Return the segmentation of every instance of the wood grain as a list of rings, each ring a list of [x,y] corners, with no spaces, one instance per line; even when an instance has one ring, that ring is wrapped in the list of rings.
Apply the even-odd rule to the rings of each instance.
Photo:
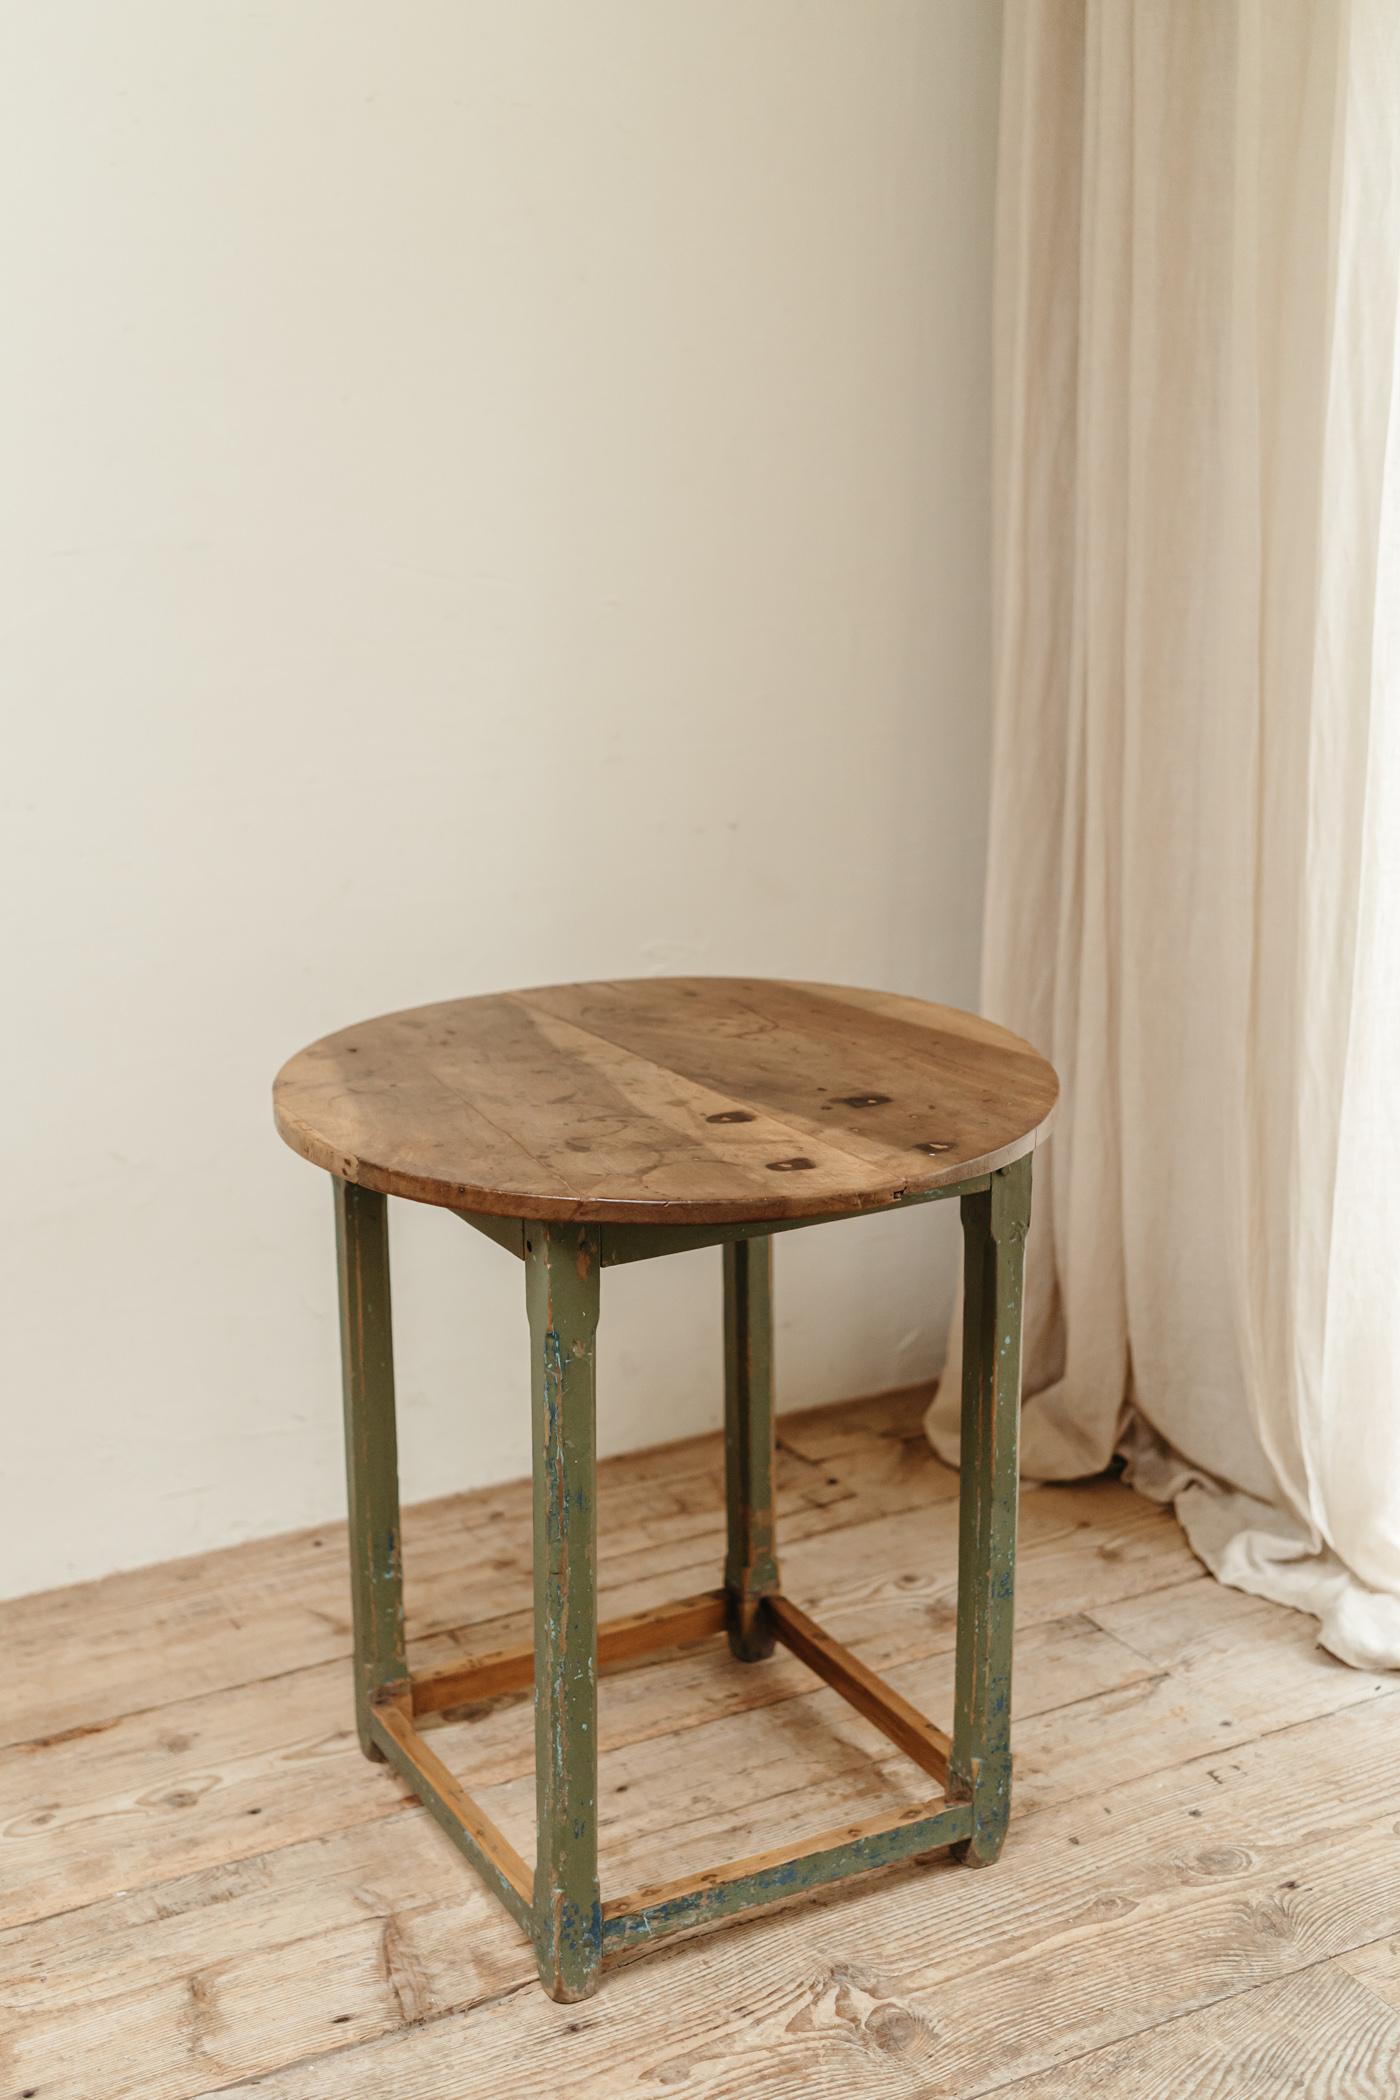
[[[1022,1040],[978,1017],[916,999],[830,986],[743,979],[675,978],[561,986],[444,1002],[371,1019],[327,1037],[291,1058],[274,1085],[276,1127],[293,1150],[335,1175],[369,1189],[492,1216],[691,1225],[741,1220],[773,1221],[859,1212],[955,1183],[1023,1156],[1047,1131],[1058,1088],[1052,1067]]]
[[[337,1661],[134,1712],[98,1731],[78,1730],[0,1753],[0,1921],[18,1923],[106,1894],[398,1812],[393,1781],[358,1755],[350,1710],[348,1652]],[[798,1598],[926,1712],[950,1710],[953,1621],[949,1591],[955,1543],[955,1506],[942,1494],[925,1507],[855,1525],[838,1561],[832,1530],[795,1543],[787,1555],[789,1582]],[[600,1722],[604,1756],[631,1744],[649,1745],[633,1779],[673,1754],[677,1787],[694,1792],[698,1762],[712,1756],[719,1772],[756,1756],[752,1712],[810,1699],[813,1679],[795,1660],[740,1670],[702,1649],[677,1659],[660,1675],[644,1667],[612,1677]],[[1181,1575],[1191,1558],[1167,1516],[1119,1487],[1107,1499],[1117,1518],[1099,1534],[1108,1556],[1089,1550],[1083,1490],[1038,1491],[1026,1497],[1021,1588],[1023,1626],[1059,1622],[1066,1611],[1120,1598]],[[533,1756],[528,1711],[512,1707],[453,1728],[455,1769],[469,1790],[479,1791],[531,1773]],[[1215,1707],[1196,1725],[1132,1701],[1098,1723],[1102,1756],[1124,1742],[1146,1758],[1157,1744],[1178,1755],[1217,1740]],[[831,1694],[831,1713],[808,1754],[837,1754],[858,1768],[873,1733]],[[1023,1790],[1033,1799],[1041,1782],[1035,1733],[1022,1732]],[[790,1727],[774,1724],[774,1771],[790,1773],[795,1748]],[[532,1810],[523,1796],[517,1823],[506,1828],[520,1846],[533,1849]],[[691,1733],[727,1720],[735,1733],[707,1752]],[[902,1673],[906,1659],[933,1657],[943,1672],[912,1682]],[[676,1571],[681,1596],[695,1587],[695,1564],[688,1557]],[[1131,1657],[1114,1682],[1151,1677],[1139,1658]]]
[[[1132,2095],[1134,2100],[1300,2100],[1377,2100],[1400,2091],[1400,2014],[1372,1999],[1339,1963],[1325,1963],[1305,1973],[1172,2020],[1089,2059],[1003,2088],[1008,2100],[1076,2100],[1084,2094]]]
[[[350,1607],[345,1525],[333,1524],[0,1603],[0,1642],[11,1676],[0,1712],[0,1745],[100,1730],[112,1721],[203,1692],[222,1690],[350,1655]],[[422,1664],[526,1639],[531,1575],[530,1507],[516,1483],[420,1503],[404,1511],[404,1553],[413,1570],[406,1601],[415,1661]],[[600,1467],[599,1588],[614,1615],[684,1596],[713,1580],[724,1549],[726,1499],[712,1439],[699,1436]],[[957,1476],[906,1457],[920,1421],[930,1388],[914,1387],[869,1402],[869,1429],[858,1431],[842,1408],[792,1414],[782,1425],[791,1443],[778,1457],[778,1507],[785,1538],[796,1540],[840,1523],[839,1504],[859,1518],[954,1495]],[[829,1444],[839,1447],[840,1473],[823,1463]],[[876,1499],[862,1499],[867,1474]]]
[[[426,1819],[413,1810],[165,1881],[142,1893],[123,1892],[0,1938],[0,2006],[13,2008],[32,2047],[25,2068],[51,2066],[85,2018],[78,2008],[101,1996],[106,2008],[97,2032],[109,2056],[114,2046],[130,2082],[97,2087],[103,2096],[201,2093],[217,2062],[230,2077],[394,2030],[410,2015],[395,1998],[433,2018],[518,1985],[534,1966],[515,1928]],[[925,1782],[900,1759],[872,1770],[861,1724],[845,1742],[823,1728],[772,1727],[760,1746],[736,1716],[668,1745],[658,1764],[655,1740],[609,1756],[606,1849],[616,1887],[663,1872],[668,1865],[707,1867],[720,1855],[802,1838],[840,1820],[898,1811],[922,1798]],[[1026,1707],[1117,1681],[1113,1645],[1055,1631],[1027,1640]],[[533,1806],[532,1777],[523,1770],[488,1797],[498,1820],[528,1834]],[[196,2054],[172,2012],[197,1996],[202,2009]],[[723,1760],[745,1759],[743,1790],[725,1785]],[[670,1692],[672,1712],[694,1691],[688,1683]],[[261,2025],[253,2010],[259,1992],[270,1998]],[[183,1973],[196,1987],[167,1989]],[[467,1765],[458,1735],[453,1757]]]
[[[1020,1819],[1001,1869],[982,1875],[936,1865],[842,1894],[839,1905],[752,1924],[611,1975],[602,2013],[569,2024],[525,1992],[395,2032],[349,2057],[311,2059],[267,2081],[271,2100],[336,2100],[344,2092],[426,2100],[440,2089],[548,2100],[564,2079],[596,2100],[634,2092],[653,2100],[678,2092],[687,2100],[846,2100],[853,2093],[921,2100],[962,2100],[1010,2090],[1018,2099],[1285,2100],[1383,2100],[1394,2088],[1367,2071],[1388,2071],[1389,2008],[1371,1995],[1310,1979],[1394,1911],[1393,1855],[1376,1844],[1385,1823],[1379,1793],[1400,1774],[1394,1699],[1348,1718],[1339,1731],[1348,1753],[1380,1753],[1382,1769],[1362,1780],[1352,1765],[1338,1797],[1319,1801],[1314,1772],[1330,1722],[1313,1723],[1223,1763],[1205,1759],[1162,1780],[1124,1781],[1101,1806],[1077,1802]],[[1235,2006],[1231,2020],[1204,2049],[1188,2032],[1203,2009]],[[1279,2002],[1292,1992],[1318,2022],[1279,2022]],[[1241,2082],[1221,2082],[1233,2054]]]
[[[781,1641],[941,1785],[947,1781],[951,1738],[829,1635],[787,1597],[777,1595],[768,1602]]]
[[[6,2090],[94,2100],[355,2100],[522,2099],[645,2100],[1070,2099],[1145,2093],[1149,2100],[1378,2100],[1397,2089],[1391,2035],[1400,1993],[1400,1702],[1394,1679],[1344,1670],[1316,1648],[1308,1620],[1216,1586],[1197,1569],[1170,1516],[1106,1481],[1025,1493],[1017,1666],[1018,1814],[998,1868],[913,1867],[614,1971],[598,2001],[563,2009],[542,1997],[522,1937],[431,1822],[353,1743],[341,1538],[316,1533],[4,1607],[30,1739],[0,1753],[0,1878],[18,1925],[0,1932],[0,2061]],[[619,1667],[605,1682],[599,1822],[607,1897],[918,1805],[929,1781],[792,1657],[742,1669],[713,1644]],[[785,1580],[812,1613],[923,1712],[946,1713],[951,1684],[952,1478],[917,1439],[919,1393],[783,1418],[778,1447],[788,1533]],[[613,1613],[688,1596],[715,1580],[724,1543],[719,1441],[699,1439],[604,1466],[602,1535]],[[525,1631],[528,1489],[520,1484],[405,1512],[412,1636],[416,1532],[426,1573],[415,1660],[507,1647]],[[528,1857],[534,1816],[530,1717],[524,1701],[432,1727],[436,1752]]]
[[[1341,1966],[1395,2010],[1400,2011],[1400,1936],[1392,1936],[1360,1947],[1341,1959]]]
[[[653,1885],[603,1905],[604,1945],[622,1948],[645,1944],[741,1913],[751,1917],[759,1908],[788,1904],[798,1893],[809,1895],[824,1886],[943,1849],[967,1837],[973,1813],[969,1805],[940,1799],[895,1814],[848,1822],[722,1865]]]
[[[534,1873],[489,1817],[485,1815],[401,1710],[383,1703],[374,1709],[373,1724],[376,1736],[423,1804],[431,1809],[434,1803],[452,1818],[451,1834],[470,1849],[473,1864],[479,1864],[498,1894],[517,1899],[512,1909],[518,1921],[528,1932]]]
[[[649,1608],[599,1626],[596,1656],[600,1670],[665,1648],[693,1643],[722,1632],[726,1623],[726,1599],[722,1588]],[[533,1685],[535,1660],[533,1642],[527,1640],[459,1662],[440,1666],[413,1677],[411,1689],[413,1711],[416,1717],[527,1690]]]

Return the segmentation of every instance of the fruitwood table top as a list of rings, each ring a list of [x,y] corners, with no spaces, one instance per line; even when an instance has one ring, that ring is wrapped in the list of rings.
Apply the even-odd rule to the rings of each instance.
[[[1059,1087],[1051,1064],[1011,1032],[960,1010],[890,993],[780,980],[686,977],[571,984],[453,1000],[369,1019],[311,1044],[286,1063],[273,1088],[277,1129],[295,1151],[335,1175],[378,1192],[498,1217],[693,1225],[828,1216],[872,1209],[990,1171],[1028,1152],[1047,1129]]]

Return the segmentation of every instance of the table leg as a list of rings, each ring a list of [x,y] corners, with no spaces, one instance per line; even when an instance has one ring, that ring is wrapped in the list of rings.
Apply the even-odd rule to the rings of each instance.
[[[1030,1155],[992,1174],[989,1189],[962,1197],[965,1268],[955,1726],[950,1764],[949,1796],[973,1802],[974,1830],[961,1849],[972,1864],[991,1864],[1001,1852],[1009,1817],[1011,1792],[1011,1685],[1016,1541],[1024,1246],[1030,1216],[1031,1160]]]
[[[540,1976],[549,1994],[562,2003],[586,1998],[598,1987],[602,1934],[597,1857],[597,1699],[595,1349],[601,1267],[597,1227],[533,1224],[526,1225],[526,1279],[532,1350],[533,1481],[537,1849],[534,1888],[535,1939]]]
[[[376,1701],[408,1689],[402,1598],[402,1570],[386,1197],[334,1177],[351,1576],[356,1716],[360,1745],[367,1758],[383,1758],[369,1731],[370,1708]]]
[[[727,1538],[725,1581],[730,1607],[729,1641],[733,1655],[743,1662],[759,1661],[773,1652],[775,1635],[761,1602],[780,1588],[775,1554],[774,1485],[775,1466],[772,1361],[772,1238],[764,1236],[734,1241],[724,1246],[725,1395]]]

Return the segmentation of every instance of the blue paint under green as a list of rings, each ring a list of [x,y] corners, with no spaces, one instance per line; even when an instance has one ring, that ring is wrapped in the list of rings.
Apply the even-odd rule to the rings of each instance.
[[[528,1903],[376,1713],[377,1702],[407,1699],[385,1198],[336,1181],[357,1719],[366,1754],[388,1757],[534,1942],[544,1987],[564,2002],[596,1990],[604,1952],[616,1952],[951,1845],[976,1864],[990,1864],[1001,1850],[1010,1810],[1011,1655],[1016,1533],[1021,1310],[1032,1169],[1028,1156],[988,1176],[884,1206],[887,1210],[957,1195],[961,1201],[965,1248],[965,1328],[955,1715],[947,1807],[747,1872],[725,1871],[603,1919],[598,1883],[595,1342],[603,1267],[717,1243],[725,1248],[727,1591],[732,1646],[745,1661],[761,1658],[773,1645],[764,1602],[778,1590],[774,1516],[771,1235],[824,1219],[692,1228],[545,1224],[467,1216],[472,1224],[524,1260],[532,1352],[537,1848],[533,1901]]]

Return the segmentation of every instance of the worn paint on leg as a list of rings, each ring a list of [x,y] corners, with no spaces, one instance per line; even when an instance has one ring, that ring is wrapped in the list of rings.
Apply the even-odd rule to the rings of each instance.
[[[729,1641],[732,1653],[745,1663],[760,1660],[772,1654],[775,1636],[762,1602],[779,1589],[775,1552],[772,1332],[772,1244],[768,1237],[731,1241],[723,1250],[724,1287],[727,1544],[725,1583],[730,1605]]]
[[[963,1197],[965,1268],[956,1698],[949,1792],[973,1804],[973,1828],[963,1853],[974,1864],[991,1864],[1001,1851],[1009,1818],[1011,1794],[1011,1690],[1017,1512],[1024,1245],[1030,1217],[1031,1159],[1029,1155],[992,1175],[988,1190]]]
[[[534,1893],[534,1926],[540,1977],[551,1996],[564,2003],[582,1999],[597,1989],[601,1962],[602,1928],[597,1859],[597,1710],[595,1348],[601,1266],[597,1227],[531,1223],[526,1229],[526,1284],[532,1348],[532,1386],[537,1846]]]
[[[402,1594],[402,1571],[386,1197],[334,1178],[352,1599],[356,1719],[361,1749],[373,1760],[383,1756],[369,1729],[370,1710],[377,1701],[407,1694]]]

